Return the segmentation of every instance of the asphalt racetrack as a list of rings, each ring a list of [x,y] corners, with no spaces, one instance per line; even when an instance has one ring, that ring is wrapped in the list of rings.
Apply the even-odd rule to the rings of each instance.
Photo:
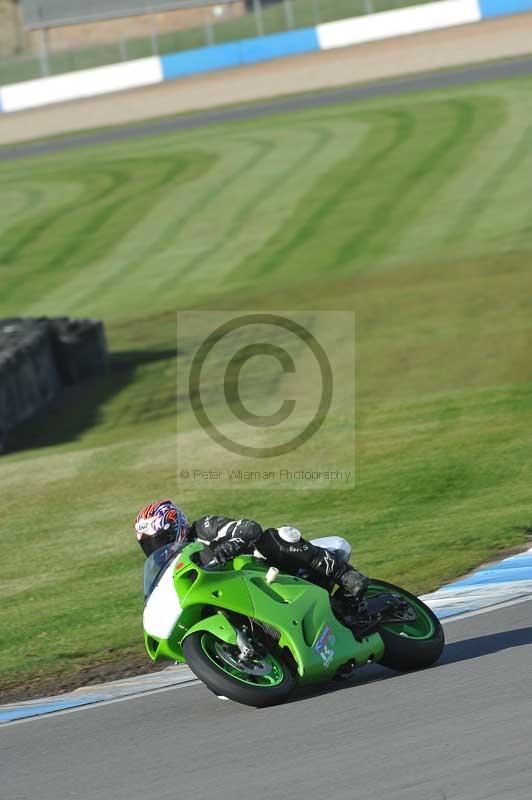
[[[505,797],[509,800],[529,800],[532,775],[530,744],[532,736],[532,694],[528,675],[532,650],[531,600],[445,624],[448,645],[438,665],[426,671],[400,675],[375,666],[361,669],[349,684],[335,684],[331,690],[301,695],[286,705],[258,711],[216,698],[199,683],[129,700],[6,725],[0,730],[1,800],[133,800],[183,798],[228,800],[236,796],[274,800],[307,800],[324,797],[340,800],[478,800]]]
[[[131,125],[113,127],[90,133],[65,135],[59,138],[0,147],[0,161],[54,153],[87,145],[96,145],[119,141],[124,141],[177,131],[195,129],[215,124],[253,119],[270,115],[322,107],[336,104],[429,90],[449,88],[482,82],[522,77],[532,74],[532,59],[530,57],[425,74],[399,79],[388,80],[367,85],[347,87],[321,92],[298,95],[262,102],[191,114]]]

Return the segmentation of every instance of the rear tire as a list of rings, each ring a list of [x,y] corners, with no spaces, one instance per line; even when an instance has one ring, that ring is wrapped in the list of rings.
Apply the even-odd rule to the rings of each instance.
[[[427,626],[427,632],[422,638],[414,630],[414,626],[395,624],[379,627],[378,631],[382,638],[385,646],[385,652],[379,663],[391,669],[399,671],[408,671],[427,668],[433,665],[440,657],[444,648],[445,642],[444,632],[440,621],[431,609],[414,595],[399,587],[383,581],[371,581],[371,587],[399,595],[416,608],[420,622]]]
[[[182,647],[187,664],[197,677],[217,696],[223,696],[240,703],[256,707],[265,707],[278,704],[284,701],[294,688],[295,682],[294,676],[284,660],[276,654],[271,653],[267,654],[279,672],[279,681],[274,685],[256,685],[229,674],[221,658],[217,664],[216,658],[206,652],[214,645],[222,646],[226,644],[212,634],[204,631],[199,631],[185,638]]]

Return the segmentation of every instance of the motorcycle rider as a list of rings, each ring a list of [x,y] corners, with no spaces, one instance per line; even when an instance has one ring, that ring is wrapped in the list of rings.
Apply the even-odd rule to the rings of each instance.
[[[316,582],[328,584],[333,580],[356,598],[362,595],[368,584],[368,579],[344,561],[338,553],[320,547],[305,540],[298,529],[290,526],[264,529],[256,521],[245,519],[236,520],[223,516],[204,516],[190,524],[182,510],[170,500],[166,499],[151,503],[143,507],[136,516],[135,527],[138,542],[147,557],[156,550],[174,541],[178,543],[200,541],[208,548],[212,557],[222,564],[243,553],[253,553],[255,549],[272,565],[285,572],[296,573],[302,570],[309,572]]]

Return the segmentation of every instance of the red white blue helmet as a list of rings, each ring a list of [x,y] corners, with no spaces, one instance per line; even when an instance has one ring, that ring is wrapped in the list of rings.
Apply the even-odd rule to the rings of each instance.
[[[136,518],[135,527],[137,539],[146,556],[150,555],[156,550],[172,542],[182,543],[187,539],[189,528],[189,523],[183,511],[167,498],[147,505],[140,510]]]

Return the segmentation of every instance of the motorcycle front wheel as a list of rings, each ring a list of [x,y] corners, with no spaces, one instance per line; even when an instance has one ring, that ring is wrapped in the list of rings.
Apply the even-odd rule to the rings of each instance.
[[[397,586],[383,581],[372,581],[364,597],[369,597],[385,592],[397,596],[407,604],[412,613],[412,619],[399,622],[382,623],[378,629],[385,646],[385,653],[378,662],[387,667],[399,671],[408,671],[430,667],[438,660],[442,653],[445,643],[444,631],[439,620],[432,610],[416,596]]]
[[[185,638],[183,645],[183,653],[190,669],[215,695],[225,697],[240,703],[256,707],[265,707],[283,702],[294,688],[295,680],[291,670],[279,655],[269,652],[265,652],[242,663],[239,659],[240,653],[237,647],[226,643],[208,631],[199,631]]]

